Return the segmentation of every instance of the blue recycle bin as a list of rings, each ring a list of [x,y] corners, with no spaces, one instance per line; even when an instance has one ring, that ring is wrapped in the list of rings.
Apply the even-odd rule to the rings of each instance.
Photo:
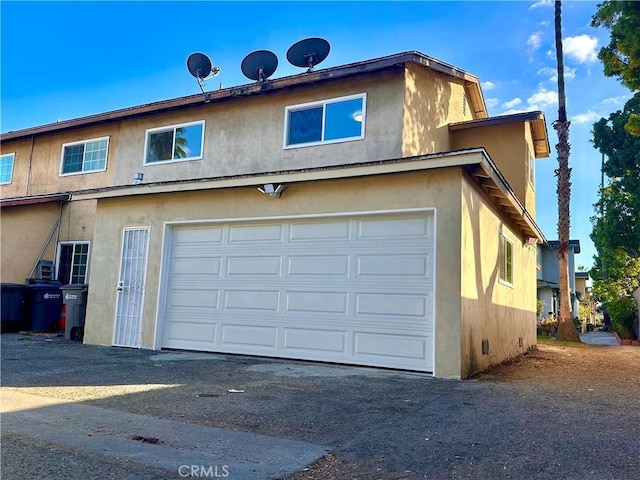
[[[63,300],[63,296],[60,285],[53,284],[31,284],[26,287],[26,318],[25,316],[26,329],[33,331],[52,331],[59,322],[62,310]]]

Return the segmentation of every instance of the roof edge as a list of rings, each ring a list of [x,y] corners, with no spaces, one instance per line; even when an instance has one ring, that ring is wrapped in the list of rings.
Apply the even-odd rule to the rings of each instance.
[[[202,93],[149,103],[37,126],[3,133],[0,134],[0,141],[15,140],[31,136],[102,123],[192,106],[276,90],[364,73],[371,72],[411,62],[444,74],[466,81],[476,93],[472,96],[482,99],[479,81],[477,77],[463,70],[414,50],[371,59],[268,80],[262,83],[250,83],[207,92],[208,102]],[[486,113],[482,100],[480,106],[476,105],[475,109]]]

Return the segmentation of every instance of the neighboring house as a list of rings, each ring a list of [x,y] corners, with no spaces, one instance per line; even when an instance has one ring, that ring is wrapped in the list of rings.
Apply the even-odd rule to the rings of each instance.
[[[2,189],[2,281],[23,282],[39,259],[52,261],[62,281],[89,283],[85,343],[154,349],[181,349],[293,358],[424,371],[439,377],[461,378],[527,351],[536,344],[536,245],[546,240],[535,222],[534,160],[550,155],[544,114],[533,112],[489,118],[477,77],[415,51],[209,92],[207,100],[199,94],[2,134],[2,158],[11,158],[11,174]]]
[[[596,321],[595,313],[596,307],[592,295],[592,290],[589,272],[583,271],[575,271],[575,285],[576,297],[579,305],[588,308],[589,314],[588,318],[581,319],[582,321],[582,328],[583,334],[587,329],[587,324],[595,325]],[[576,310],[576,316],[579,316],[579,310]]]
[[[555,317],[559,317],[559,268],[558,257],[559,241],[554,240],[538,245],[537,298],[545,302],[545,306],[542,313],[543,318],[551,316]],[[568,263],[569,275],[569,284],[571,299],[571,305],[573,317],[578,316],[578,311],[579,300],[576,294],[576,285],[575,254],[580,254],[580,244],[579,240],[569,240],[569,259]]]

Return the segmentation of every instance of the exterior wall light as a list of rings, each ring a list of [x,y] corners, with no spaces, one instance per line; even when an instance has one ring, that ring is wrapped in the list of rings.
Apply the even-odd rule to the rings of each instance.
[[[262,193],[268,194],[272,197],[277,198],[281,196],[281,194],[285,188],[285,185],[281,184],[265,184],[257,188]]]

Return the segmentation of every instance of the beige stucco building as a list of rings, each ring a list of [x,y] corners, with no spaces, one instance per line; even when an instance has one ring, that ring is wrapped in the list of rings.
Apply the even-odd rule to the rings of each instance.
[[[535,222],[535,159],[549,156],[546,123],[541,111],[489,118],[477,77],[415,51],[216,91],[197,95],[2,134],[2,158],[12,158],[12,177],[1,186],[2,282],[24,282],[44,259],[53,262],[59,280],[89,284],[84,342],[152,349],[186,349],[303,359],[424,371],[439,377],[461,378],[527,351],[536,343],[536,245],[545,240]]]

